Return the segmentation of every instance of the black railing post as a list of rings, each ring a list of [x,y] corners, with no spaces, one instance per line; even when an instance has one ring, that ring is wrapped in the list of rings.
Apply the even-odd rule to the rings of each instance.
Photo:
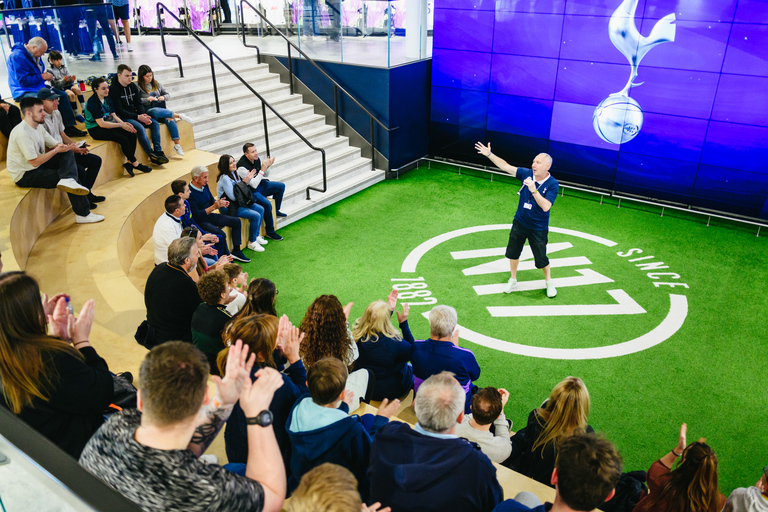
[[[218,94],[216,77],[215,68],[214,64],[213,53],[209,52],[210,62],[211,67],[212,79],[215,100],[216,110],[217,113],[220,113],[220,109],[219,98]]]
[[[371,147],[371,170],[375,172],[375,149],[374,138],[375,134],[374,121],[373,116],[370,116],[370,125]]]
[[[289,76],[290,94],[292,95],[294,94],[293,75],[292,61],[291,46],[292,45],[288,44],[288,56],[289,72]]]
[[[339,117],[338,94],[338,86],[334,84],[334,107],[335,119],[336,137],[338,138],[340,135]]]
[[[265,102],[263,100],[262,103],[263,122],[264,130],[265,142],[267,157],[270,157],[270,149],[268,135],[268,130],[266,110]]]
[[[182,78],[184,77],[183,72],[182,62],[180,56],[176,54],[169,54],[166,49],[166,43],[164,38],[163,25],[163,21],[162,16],[163,10],[168,8],[163,4],[158,2],[156,8],[158,24],[163,52],[166,57],[175,57],[178,61],[180,76]]]

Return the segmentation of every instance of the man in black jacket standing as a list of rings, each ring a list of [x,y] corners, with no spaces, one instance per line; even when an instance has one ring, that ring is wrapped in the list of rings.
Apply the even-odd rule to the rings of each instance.
[[[169,161],[162,151],[159,123],[146,113],[140,99],[140,92],[138,87],[132,80],[132,69],[124,64],[120,64],[117,69],[117,75],[111,82],[109,95],[115,109],[115,114],[121,119],[133,125],[136,129],[139,142],[153,164],[161,165]],[[152,147],[146,133],[146,126],[150,127],[152,138]]]

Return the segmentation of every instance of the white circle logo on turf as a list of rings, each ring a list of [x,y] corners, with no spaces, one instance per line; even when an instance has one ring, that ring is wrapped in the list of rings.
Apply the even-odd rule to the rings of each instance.
[[[608,346],[585,348],[558,348],[524,345],[496,338],[459,326],[461,338],[483,346],[506,352],[527,356],[552,359],[596,359],[622,356],[642,351],[661,343],[678,331],[687,317],[688,305],[686,296],[669,292],[669,309],[664,319],[650,331],[639,337]],[[607,290],[609,300],[602,304],[566,305],[541,305],[487,306],[487,310],[491,317],[539,317],[634,315],[646,314],[646,310],[621,288]],[[585,256],[557,257],[557,252],[574,247],[570,242],[548,243],[547,250],[551,268],[574,267],[578,276],[552,279],[558,289],[614,282],[614,280],[588,267],[592,262]],[[643,251],[637,248],[615,253],[647,273],[656,288],[688,288],[687,284],[681,282],[679,274],[663,270],[669,268],[662,262],[654,260],[654,256],[640,256]],[[508,231],[512,224],[495,224],[470,227],[448,232],[427,240],[411,251],[400,268],[403,274],[414,274],[423,256],[442,243],[473,233],[499,230]],[[456,261],[501,256],[500,259],[465,268],[462,273],[466,276],[509,272],[508,260],[504,257],[505,247],[452,251],[450,256]],[[400,290],[400,300],[414,306],[427,306],[437,304],[437,298],[432,295],[423,277],[413,278],[392,278],[395,288]],[[583,232],[550,226],[549,231],[612,248],[619,244],[610,240]],[[473,286],[474,292],[479,296],[502,295],[505,283]],[[518,272],[535,269],[530,247],[526,245],[520,258]],[[541,279],[519,282],[515,292],[546,289],[545,282]]]

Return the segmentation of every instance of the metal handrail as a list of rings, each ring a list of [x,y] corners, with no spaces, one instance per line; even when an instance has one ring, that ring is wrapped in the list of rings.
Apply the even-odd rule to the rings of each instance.
[[[322,189],[311,186],[306,187],[306,199],[310,200],[310,190],[318,191],[323,193],[327,192],[327,177],[326,154],[325,149],[316,147],[291,124],[237,73],[195,34],[188,25],[184,24],[181,20],[162,3],[158,2],[157,7],[158,25],[164,54],[169,57],[177,57],[179,64],[180,75],[183,77],[181,58],[177,55],[166,53],[166,49],[161,16],[162,8],[187,30],[189,34],[197,40],[209,53],[216,108],[216,112],[220,114],[220,109],[214,64],[214,57],[248,89],[261,101],[262,107],[263,121],[267,156],[270,157],[266,108],[268,107],[275,115],[279,119],[311,149],[321,152],[322,162],[322,173],[323,185]]]
[[[325,71],[310,57],[284,35],[273,23],[268,20],[264,14],[251,4],[249,0],[240,0],[240,21],[242,32],[243,46],[256,49],[258,62],[261,63],[260,51],[258,46],[246,44],[246,37],[245,22],[243,12],[243,7],[245,3],[268,24],[279,35],[285,40],[288,45],[288,54],[289,82],[291,94],[294,92],[294,76],[292,62],[291,48],[296,49],[300,54],[329,80],[334,84],[334,106],[333,108],[335,117],[336,137],[340,137],[340,128],[338,106],[338,92],[341,91],[369,116],[370,120],[371,154],[371,169],[375,170],[375,129],[374,121],[388,132],[392,132],[400,127],[389,128],[385,125]]]

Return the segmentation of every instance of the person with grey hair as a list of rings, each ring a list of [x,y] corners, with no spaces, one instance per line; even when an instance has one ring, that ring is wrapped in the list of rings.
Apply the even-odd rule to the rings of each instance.
[[[242,242],[241,225],[241,220],[237,217],[216,213],[215,210],[229,206],[229,202],[224,198],[215,199],[208,186],[209,172],[205,166],[196,166],[191,169],[190,194],[188,200],[192,217],[197,224],[208,233],[213,233],[220,236],[226,236],[221,228],[230,227],[232,246],[231,254],[234,260],[243,263],[248,263],[252,260],[245,256],[240,248]]]
[[[435,307],[429,312],[430,339],[415,342],[411,354],[411,362],[413,367],[414,383],[414,393],[420,393],[421,383],[431,376],[444,371],[452,372],[465,392],[465,403],[464,410],[466,414],[470,412],[472,395],[478,388],[471,383],[480,377],[480,368],[473,353],[468,349],[459,347],[459,330],[457,324],[457,314],[455,309],[449,306],[441,305]]]
[[[166,341],[173,340],[180,340],[192,343],[191,324],[193,315],[201,301],[197,286],[189,274],[199,260],[199,250],[194,238],[186,237],[173,240],[168,247],[168,261],[157,265],[148,277],[145,292],[145,303],[147,311],[147,319],[137,331],[136,340],[149,349]]]
[[[369,469],[370,499],[394,510],[425,512],[451,510],[491,511],[503,500],[503,492],[497,480],[495,467],[476,445],[455,435],[456,426],[464,419],[464,389],[450,372],[440,372],[425,380],[413,404],[418,423],[413,429],[403,422],[391,422],[380,429],[372,445]]]
[[[541,153],[536,156],[530,169],[512,166],[503,159],[492,153],[490,143],[486,146],[477,141],[475,147],[480,154],[487,157],[500,169],[519,179],[523,185],[518,193],[520,197],[510,234],[505,256],[509,259],[511,276],[502,291],[507,294],[513,292],[517,285],[517,271],[524,244],[527,239],[534,258],[535,267],[543,270],[547,297],[554,298],[557,293],[554,283],[551,278],[550,263],[546,253],[550,212],[558,193],[559,183],[549,172],[553,160],[549,154]]]

